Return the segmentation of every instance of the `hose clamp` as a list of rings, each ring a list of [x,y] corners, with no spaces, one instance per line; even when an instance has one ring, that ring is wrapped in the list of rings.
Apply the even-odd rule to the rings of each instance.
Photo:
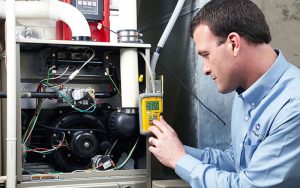
[[[143,35],[136,30],[131,30],[127,29],[129,30],[121,30],[117,31],[117,38],[119,43],[143,43],[142,39],[141,38]]]

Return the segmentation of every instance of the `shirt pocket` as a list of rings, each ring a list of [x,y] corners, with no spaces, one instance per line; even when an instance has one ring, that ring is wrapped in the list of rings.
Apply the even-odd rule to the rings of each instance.
[[[242,159],[244,160],[241,160],[242,164],[240,165],[246,168],[250,162],[251,159],[258,146],[259,146],[262,141],[261,139],[250,134],[250,135],[248,134],[244,142],[242,154]]]
[[[244,153],[244,157],[246,164],[250,164],[249,163],[253,155],[260,143],[259,141],[258,143],[250,144],[244,144],[244,148],[243,148],[244,150],[243,155]]]

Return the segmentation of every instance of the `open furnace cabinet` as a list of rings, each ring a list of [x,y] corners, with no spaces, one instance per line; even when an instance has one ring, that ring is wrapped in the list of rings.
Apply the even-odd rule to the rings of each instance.
[[[151,187],[150,174],[150,159],[145,136],[139,135],[137,121],[137,127],[119,127],[114,125],[114,113],[121,111],[117,109],[121,106],[120,88],[121,83],[120,76],[120,48],[136,48],[149,58],[150,50],[150,44],[117,44],[90,42],[30,40],[17,41],[17,67],[19,71],[18,79],[21,99],[17,99],[17,112],[18,116],[17,125],[17,187],[73,187],[83,187],[88,188],[109,187],[138,188]],[[145,75],[145,61],[139,57],[139,75]],[[140,92],[144,92],[146,88],[145,80],[140,80],[139,87]],[[69,77],[75,70],[81,68],[79,74],[73,79],[69,81]]]

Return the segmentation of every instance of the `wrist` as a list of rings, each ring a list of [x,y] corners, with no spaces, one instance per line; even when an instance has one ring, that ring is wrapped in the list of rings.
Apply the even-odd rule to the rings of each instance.
[[[183,153],[179,155],[178,156],[174,161],[171,167],[174,169],[176,168],[176,164],[182,157],[186,155],[186,152]]]

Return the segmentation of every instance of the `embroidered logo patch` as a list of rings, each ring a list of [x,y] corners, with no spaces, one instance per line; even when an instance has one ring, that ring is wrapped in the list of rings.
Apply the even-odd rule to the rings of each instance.
[[[256,123],[252,131],[255,136],[259,138],[263,137],[262,136],[260,133],[260,130],[261,126],[258,122],[257,125]]]

